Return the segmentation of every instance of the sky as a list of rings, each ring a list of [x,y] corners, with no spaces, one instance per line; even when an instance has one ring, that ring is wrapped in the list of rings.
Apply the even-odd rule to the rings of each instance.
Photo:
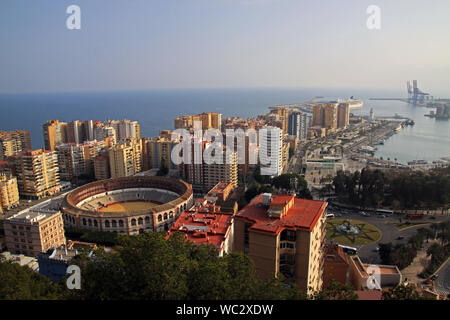
[[[314,1],[296,0],[0,0],[0,93],[16,93],[86,91],[137,90],[165,88],[231,88],[274,87],[360,88],[395,89],[406,87],[406,80],[417,79],[422,90],[450,95],[450,18],[450,0],[425,0],[318,0]],[[81,7],[81,30],[70,30],[66,27],[67,9],[71,4]],[[369,30],[365,24],[369,16],[366,11],[369,5],[378,5],[381,10],[381,30]]]

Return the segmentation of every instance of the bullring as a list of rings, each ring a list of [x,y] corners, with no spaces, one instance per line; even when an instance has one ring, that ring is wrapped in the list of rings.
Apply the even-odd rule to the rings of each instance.
[[[182,211],[190,208],[193,203],[193,194],[191,185],[183,181],[179,180],[161,177],[126,177],[97,181],[80,187],[67,194],[62,203],[61,209],[66,227],[96,231],[114,232],[124,234],[133,235],[149,231],[159,231],[168,230],[173,222],[178,218]]]

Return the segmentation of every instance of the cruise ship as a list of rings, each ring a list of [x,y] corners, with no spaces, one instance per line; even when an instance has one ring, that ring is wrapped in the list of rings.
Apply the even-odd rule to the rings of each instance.
[[[363,107],[364,103],[362,100],[354,99],[352,96],[351,98],[347,100],[343,100],[339,99],[339,103],[348,103],[351,111],[352,108],[353,109],[361,109]]]

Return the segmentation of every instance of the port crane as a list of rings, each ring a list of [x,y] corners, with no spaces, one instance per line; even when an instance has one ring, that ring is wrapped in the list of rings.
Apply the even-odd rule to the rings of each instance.
[[[427,100],[433,100],[433,96],[432,98],[429,93],[426,93],[422,91],[418,88],[418,84],[417,80],[413,80],[412,86],[410,81],[407,81],[408,101],[410,103],[414,105],[421,104],[422,104]]]

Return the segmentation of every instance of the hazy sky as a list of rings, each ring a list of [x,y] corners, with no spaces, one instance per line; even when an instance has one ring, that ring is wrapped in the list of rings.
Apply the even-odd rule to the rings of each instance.
[[[0,93],[146,89],[157,88],[265,87],[312,87],[403,88],[407,79],[418,79],[422,90],[450,94],[450,1],[446,0],[339,0],[69,0],[1,0],[0,5]],[[81,30],[67,30],[66,25],[66,8],[73,3],[81,7]],[[373,4],[381,8],[381,30],[373,31],[366,29],[367,7]]]

